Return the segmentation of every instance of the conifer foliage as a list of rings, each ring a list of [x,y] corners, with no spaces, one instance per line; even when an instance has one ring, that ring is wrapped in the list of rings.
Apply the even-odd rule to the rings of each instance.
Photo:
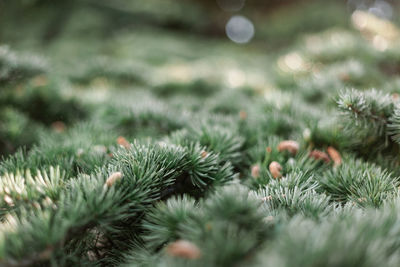
[[[0,266],[352,266],[400,266],[400,180],[399,155],[400,149],[399,54],[400,31],[394,22],[363,10],[350,13],[341,1],[312,1],[279,7],[275,19],[255,21],[261,26],[252,44],[239,46],[216,34],[213,40],[206,39],[211,24],[198,22],[202,19],[218,23],[209,11],[214,9],[197,1],[133,1],[129,3],[102,1],[60,1],[67,12],[61,15],[47,0],[0,3],[11,12],[0,16],[0,22],[9,22],[0,28],[0,84]],[[11,17],[16,11],[42,19],[32,24]],[[299,22],[314,26],[306,33],[299,35]],[[337,16],[324,15],[328,5]],[[264,39],[273,37],[277,39],[266,47]],[[285,48],[277,47],[280,39],[286,41]],[[343,13],[352,18],[344,25]],[[255,5],[255,15],[263,5]],[[304,17],[310,10],[315,11],[310,17]],[[17,29],[25,34],[23,39],[17,33]],[[314,18],[322,20],[317,26]]]

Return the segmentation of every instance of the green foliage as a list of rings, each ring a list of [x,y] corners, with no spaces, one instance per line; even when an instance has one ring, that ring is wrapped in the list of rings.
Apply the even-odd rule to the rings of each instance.
[[[159,246],[171,240],[180,238],[192,240],[201,250],[202,255],[201,259],[190,262],[175,258],[161,250],[157,258],[145,257],[147,252],[138,250],[132,253],[137,256],[132,259],[131,265],[147,265],[151,262],[157,266],[167,263],[171,265],[184,264],[184,265],[193,264],[197,266],[211,265],[216,266],[236,264],[249,262],[248,256],[252,255],[273,233],[272,225],[264,223],[264,215],[259,208],[259,202],[249,194],[245,188],[231,185],[219,190],[207,200],[196,205],[187,198],[172,200],[163,205],[159,205],[150,216],[144,225],[149,232],[145,240],[148,240],[150,246],[154,248],[154,245]],[[172,236],[165,236],[167,228],[174,235]],[[170,209],[170,214],[164,213]],[[220,252],[215,253],[216,249]],[[158,220],[162,218],[166,220]]]
[[[31,120],[48,125],[57,121],[62,121],[68,124],[79,120],[85,118],[88,112],[86,107],[79,103],[78,99],[65,97],[61,94],[60,89],[56,88],[56,83],[51,83],[46,81],[46,77],[39,77],[39,79],[43,79],[44,84],[36,85],[35,86],[34,81],[26,86],[26,88],[19,89],[23,92],[19,92],[18,93],[18,88],[7,90],[0,92],[0,103],[3,105],[9,106],[17,109],[28,116]]]
[[[360,127],[369,128],[373,132],[370,134],[381,136],[385,134],[385,128],[387,123],[388,117],[392,114],[394,106],[393,102],[390,96],[375,90],[364,92],[360,92],[353,90],[341,94],[338,103],[339,108],[343,111],[348,112],[348,115],[356,119],[360,123]]]
[[[347,163],[343,164],[336,169],[326,172],[324,176],[320,181],[321,186],[335,201],[342,202],[352,201],[361,205],[370,205],[378,207],[382,204],[385,199],[391,198],[398,193],[396,192],[399,184],[399,177],[392,177],[392,175],[385,170],[371,164],[361,162],[361,161],[348,160]]]
[[[46,71],[47,66],[45,61],[41,58],[33,55],[20,55],[10,50],[8,46],[1,45],[0,48],[0,86],[4,86],[8,84],[17,82],[25,80],[42,73]]]
[[[182,229],[183,225],[190,219],[196,217],[196,206],[194,200],[184,195],[182,198],[171,198],[165,203],[158,203],[155,208],[147,214],[147,216],[143,226],[147,233],[144,239],[148,248],[152,250],[158,249],[163,245],[180,237],[179,233]]]
[[[399,260],[397,254],[399,248],[396,240],[398,233],[397,226],[399,217],[397,215],[398,203],[393,207],[389,206],[380,211],[370,210],[363,212],[359,210],[347,210],[347,216],[329,216],[321,222],[310,221],[301,217],[296,217],[287,225],[282,229],[280,237],[276,242],[270,244],[260,255],[258,261],[260,265],[264,264],[268,261],[271,264],[281,266],[291,266],[295,265],[302,266],[374,266],[378,265],[391,266],[395,266],[399,264]],[[289,253],[293,257],[286,257]],[[387,235],[390,231],[391,235]]]
[[[378,46],[385,33],[360,33],[350,27],[344,5],[339,1],[312,1],[282,5],[270,12],[271,5],[249,0],[243,12],[255,24],[256,34],[251,44],[239,46],[222,39],[229,12],[217,13],[215,1],[114,1],[57,1],[38,0],[1,3],[0,35],[9,45],[0,45],[0,266],[390,266],[399,266],[399,180],[400,118],[398,66],[400,51],[396,40],[386,39],[387,47]],[[299,148],[292,152],[278,148],[285,139],[296,142]],[[180,241],[189,246],[178,252],[170,249]],[[279,175],[274,175],[273,166],[278,167]]]
[[[395,100],[389,95],[376,90],[371,90],[363,92],[354,90],[342,92],[338,101],[338,105],[342,112],[346,115],[345,119],[344,128],[349,136],[357,137],[351,142],[354,147],[368,158],[374,155],[378,152],[384,151],[389,154],[397,154],[398,147],[393,141],[391,137],[397,134],[395,126],[391,124],[391,120],[395,121]]]
[[[29,147],[33,145],[34,142],[38,140],[39,131],[40,127],[34,123],[30,121],[24,114],[10,107],[0,109],[0,153],[5,154],[11,153],[15,151],[17,147],[25,146]]]

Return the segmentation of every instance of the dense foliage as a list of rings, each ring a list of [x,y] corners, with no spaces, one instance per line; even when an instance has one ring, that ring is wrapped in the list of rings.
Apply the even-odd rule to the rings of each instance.
[[[341,1],[312,1],[280,6],[274,0],[274,16],[263,18],[256,12],[269,12],[259,5],[246,10],[260,26],[252,43],[237,46],[220,36],[220,26],[212,2],[202,5],[198,2],[153,0],[139,1],[61,1],[32,0],[0,2],[9,12],[0,12],[0,155],[0,266],[396,266],[400,266],[400,158],[400,78],[400,31],[394,23],[361,10],[349,12]]]

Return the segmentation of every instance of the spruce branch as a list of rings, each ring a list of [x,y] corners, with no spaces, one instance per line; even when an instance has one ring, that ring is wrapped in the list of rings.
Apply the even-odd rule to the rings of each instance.
[[[363,92],[353,90],[343,91],[340,94],[338,102],[339,109],[341,110],[351,118],[353,118],[356,123],[362,127],[374,130],[379,135],[385,134],[386,126],[389,118],[393,112],[394,106],[392,98],[388,95],[376,90],[372,90]]]

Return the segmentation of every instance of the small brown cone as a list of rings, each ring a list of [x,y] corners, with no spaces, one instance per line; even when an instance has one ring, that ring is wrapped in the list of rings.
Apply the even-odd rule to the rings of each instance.
[[[327,152],[331,159],[333,160],[334,164],[335,167],[340,165],[342,163],[342,159],[340,153],[334,148],[330,146],[327,148]]]
[[[288,151],[293,155],[297,154],[297,153],[299,149],[299,145],[296,141],[290,140],[286,140],[281,142],[280,142],[277,147],[279,152],[284,151]]]
[[[208,154],[206,150],[205,152],[204,149],[201,153],[201,157],[203,158],[207,157]]]
[[[46,260],[50,259],[54,249],[52,246],[48,246],[47,248],[40,253],[39,252],[38,258],[41,260]]]
[[[341,73],[338,75],[340,80],[343,82],[347,82],[350,81],[350,77],[351,78],[349,74],[347,73],[341,72],[343,73]]]
[[[132,146],[131,145],[124,137],[120,136],[117,139],[117,141],[118,145],[119,145],[127,149],[128,149]]]
[[[39,87],[44,86],[48,84],[48,80],[45,76],[41,75],[40,75],[38,76],[37,76],[32,79],[32,83],[35,87]]]
[[[242,110],[239,112],[239,116],[241,120],[245,120],[247,117],[247,112],[243,110]]]
[[[107,178],[106,183],[107,186],[110,187],[118,181],[122,179],[122,173],[120,172],[116,172],[112,174]]]
[[[253,167],[252,165],[251,172],[252,177],[257,178],[260,176],[260,166],[258,165],[254,165]]]
[[[189,259],[196,259],[200,258],[201,254],[201,252],[199,248],[193,243],[189,241],[185,240],[178,240],[176,241],[171,243],[166,247],[166,251],[168,255],[175,257]]]
[[[314,150],[309,153],[309,157],[313,158],[317,160],[322,160],[327,163],[331,162],[330,161],[330,157],[329,159],[328,153],[327,155],[325,152],[317,150]]]
[[[60,133],[64,132],[66,129],[66,125],[61,121],[56,121],[51,124],[52,129],[53,129],[55,132]]]
[[[261,200],[264,201],[271,201],[272,200],[272,196],[270,195],[267,196],[262,198]]]
[[[278,162],[274,161],[272,162],[271,162],[269,166],[269,170],[274,179],[281,178],[282,176],[281,172],[282,168],[282,167]]]

